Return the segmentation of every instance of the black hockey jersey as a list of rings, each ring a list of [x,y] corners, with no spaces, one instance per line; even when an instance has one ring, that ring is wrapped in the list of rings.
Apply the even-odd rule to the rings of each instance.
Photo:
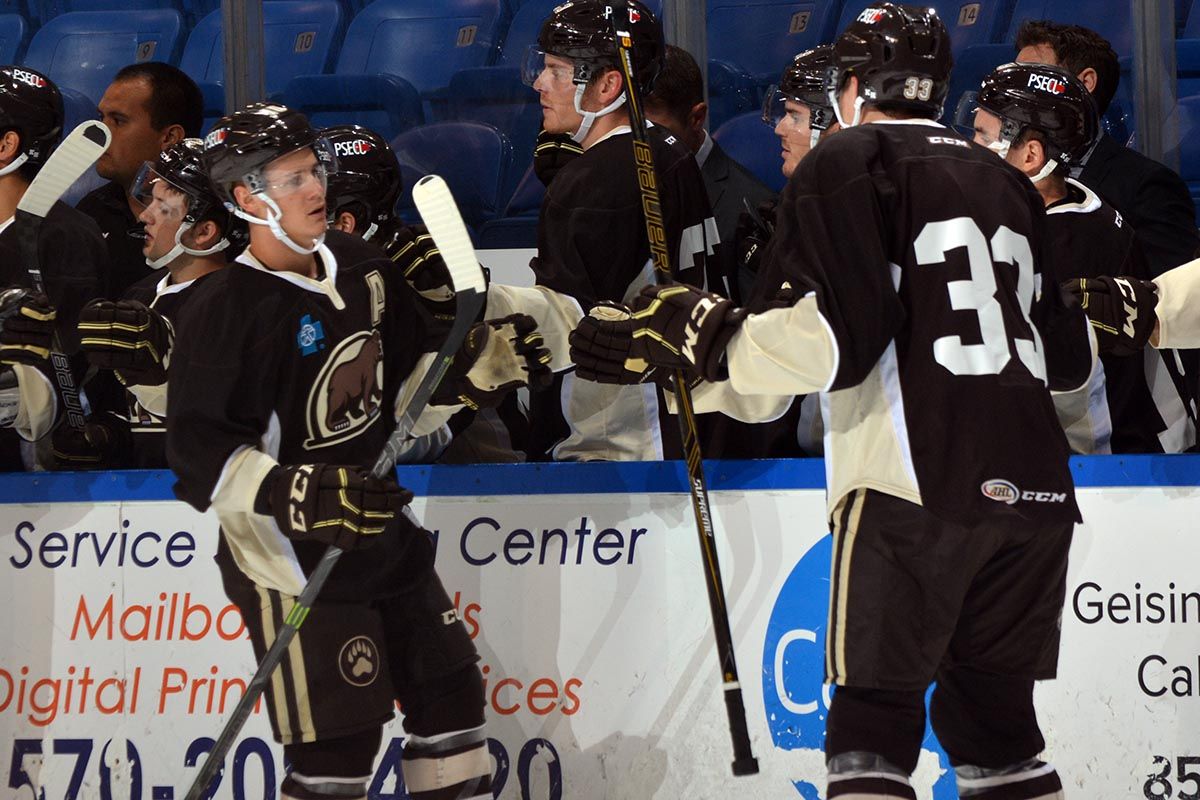
[[[1194,400],[1189,393],[1176,350],[1147,350],[1132,356],[1102,355],[1105,388],[1112,425],[1111,447],[1113,453],[1146,453],[1181,452],[1193,446],[1196,439]],[[1131,226],[1119,213],[1081,183],[1067,179],[1068,195],[1047,208],[1048,249],[1060,279],[1123,276],[1149,280],[1151,275]]]
[[[38,240],[39,256],[47,293],[57,312],[56,320],[61,343],[70,356],[78,352],[78,336],[76,326],[80,309],[88,301],[100,295],[103,277],[107,270],[106,250],[99,229],[91,219],[61,202],[56,202],[42,223]],[[0,228],[0,288],[31,287],[15,224],[11,219]],[[2,430],[0,434],[0,471],[23,470],[19,437],[12,431]],[[87,364],[81,357],[71,359],[76,377],[82,378]]]
[[[990,514],[1012,513],[1043,520],[1078,520],[1066,444],[1046,387],[1072,390],[1087,380],[1093,361],[1082,311],[1064,307],[1055,275],[1045,257],[1045,214],[1042,200],[1021,172],[931,120],[873,122],[843,131],[823,142],[803,161],[785,188],[777,215],[777,228],[769,253],[770,273],[790,282],[801,298],[811,294],[834,347],[830,379],[822,399],[827,431],[826,455],[831,505],[853,488],[870,487],[920,504],[941,518],[969,525]],[[762,320],[791,318],[785,311],[763,313]]]
[[[253,513],[253,496],[271,464],[315,463],[373,465],[395,423],[394,406],[399,388],[423,354],[441,344],[427,338],[428,320],[404,279],[378,249],[352,236],[331,232],[318,252],[322,273],[317,279],[262,268],[247,251],[232,266],[209,275],[194,288],[179,321],[169,372],[167,458],[177,477],[176,495],[200,510],[214,504],[236,565],[259,585],[295,594],[325,549],[320,543],[287,540],[270,517]],[[395,578],[409,536],[389,535],[371,549],[346,553],[337,564],[322,597],[360,597],[401,590]]]

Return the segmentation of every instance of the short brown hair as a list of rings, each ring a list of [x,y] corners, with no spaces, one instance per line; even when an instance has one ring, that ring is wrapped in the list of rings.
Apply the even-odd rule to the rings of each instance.
[[[1097,82],[1092,94],[1100,115],[1104,114],[1112,100],[1120,81],[1120,69],[1117,55],[1108,41],[1094,31],[1078,25],[1069,25],[1047,20],[1031,20],[1022,24],[1018,32],[1015,45],[1018,52],[1028,46],[1047,45],[1054,51],[1058,64],[1076,76],[1089,67],[1097,72]]]

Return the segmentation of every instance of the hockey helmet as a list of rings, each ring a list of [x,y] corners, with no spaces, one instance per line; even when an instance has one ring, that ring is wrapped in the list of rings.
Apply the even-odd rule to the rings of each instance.
[[[826,90],[834,110],[843,126],[849,127],[859,123],[863,103],[881,104],[909,110],[931,118],[940,117],[948,90],[953,61],[949,32],[933,8],[877,2],[863,10],[838,38],[833,46],[833,63],[827,74]],[[836,96],[850,74],[857,78],[859,86],[854,118],[849,123],[842,119]]]
[[[304,114],[277,104],[257,102],[220,119],[204,139],[204,162],[214,189],[230,212],[252,224],[268,225],[275,236],[294,251],[305,254],[315,252],[323,240],[323,236],[316,239],[311,247],[299,244],[290,239],[281,227],[279,206],[268,192],[263,170],[273,161],[298,150],[311,149],[316,157],[318,177],[323,181],[337,169],[337,160],[329,141],[313,128]],[[251,192],[264,200],[269,209],[267,219],[252,216],[239,207],[232,193],[233,185],[243,182]]]
[[[394,217],[394,208],[403,188],[403,183],[398,160],[386,140],[375,132],[358,125],[341,125],[324,129],[322,133],[331,143],[338,162],[338,171],[329,178],[327,189],[327,207],[331,223],[339,212],[348,211],[354,215],[357,229],[364,229],[363,238],[369,240],[378,229]]]
[[[203,159],[204,148],[201,139],[185,139],[165,150],[153,161],[144,162],[131,187],[131,195],[145,206],[153,202],[153,190],[160,182],[185,198],[184,216],[175,236],[175,246],[167,253],[157,259],[147,258],[147,264],[153,268],[164,267],[184,252],[197,256],[206,256],[224,250],[233,244],[244,244],[245,233],[244,224],[231,215],[215,192],[206,172]],[[210,219],[219,226],[222,232],[222,238],[210,248],[201,251],[182,245],[182,237],[192,226]]]
[[[3,66],[0,70],[0,132],[15,130],[20,138],[21,154],[0,171],[0,175],[11,173],[27,163],[37,166],[43,164],[61,140],[63,121],[63,103],[59,90],[49,78],[34,70],[25,67]]]
[[[763,109],[763,121],[774,128],[786,113],[785,103],[789,101],[800,103],[808,107],[810,114],[809,126],[812,131],[812,146],[816,145],[821,133],[829,128],[836,119],[825,86],[827,74],[832,62],[832,45],[820,45],[798,54],[784,71],[779,84],[771,86],[767,91]]]
[[[526,59],[526,79],[531,85],[537,74],[528,66],[537,66],[537,57],[549,54],[574,60],[573,81],[577,84],[586,84],[605,67],[619,68],[619,55],[610,14],[627,14],[629,33],[632,39],[633,68],[638,90],[648,92],[661,69],[665,53],[665,40],[659,20],[640,0],[570,0],[555,8],[542,25],[532,57]]]
[[[1045,137],[1048,157],[1059,164],[1070,166],[1080,164],[1099,132],[1099,115],[1091,95],[1081,81],[1068,71],[1056,66],[1031,63],[1010,63],[999,66],[984,79],[975,101],[975,106],[996,116],[1001,120],[1000,143],[995,149],[1003,155],[1029,129],[1038,131]]]

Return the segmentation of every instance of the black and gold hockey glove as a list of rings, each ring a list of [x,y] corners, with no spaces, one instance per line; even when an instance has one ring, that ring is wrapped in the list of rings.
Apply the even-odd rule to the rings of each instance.
[[[1096,278],[1073,279],[1062,284],[1064,293],[1077,299],[1085,312],[1095,332],[1100,353],[1121,356],[1132,355],[1142,350],[1149,341],[1157,323],[1157,318],[1154,312],[1158,300],[1156,286],[1151,282],[1129,277],[1100,276]]]
[[[100,413],[88,418],[82,429],[76,429],[66,424],[60,424],[52,434],[51,439],[54,468],[58,470],[98,470],[127,468],[129,464],[128,458],[132,448],[132,441],[129,423],[110,413]]]
[[[174,332],[170,322],[157,312],[137,301],[124,300],[115,302],[99,299],[84,305],[77,326],[82,348],[91,363],[98,368],[114,370],[119,380],[126,385],[158,386],[166,382],[170,350],[173,344]]]
[[[13,288],[0,293],[0,363],[42,366],[48,363],[53,341],[56,312],[45,296],[25,289]]]
[[[540,182],[547,187],[562,168],[583,154],[582,148],[569,133],[552,133],[542,130],[538,134],[534,149],[533,162],[533,169]]]
[[[659,368],[631,355],[634,346],[632,314],[629,308],[618,304],[602,303],[592,308],[569,336],[571,361],[576,365],[576,374],[579,378],[605,384],[631,385],[654,380]]]
[[[315,540],[347,550],[370,546],[414,498],[411,492],[399,486],[393,478],[373,478],[367,469],[361,467],[307,464],[275,467],[263,482],[255,502],[255,511],[272,514],[284,534],[299,541]]]
[[[431,400],[433,405],[449,405],[462,404],[473,410],[497,406],[507,392],[523,386],[538,389],[548,386],[552,377],[550,367],[551,353],[544,345],[543,337],[536,331],[536,323],[529,315],[515,314],[504,318],[482,322],[472,327]]]
[[[456,311],[455,294],[450,279],[449,271],[432,237],[423,225],[400,226],[382,246],[386,254],[400,269],[405,279],[420,298],[422,303],[436,320],[447,325],[453,322]]]
[[[737,261],[739,268],[753,274],[757,275],[761,261],[767,245],[774,233],[777,200],[773,198],[758,204],[756,209],[745,209],[740,213],[735,230],[734,240],[737,248]]]

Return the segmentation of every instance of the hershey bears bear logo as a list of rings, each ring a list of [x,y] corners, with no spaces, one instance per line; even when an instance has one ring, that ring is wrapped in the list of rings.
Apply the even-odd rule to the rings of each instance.
[[[303,445],[308,450],[349,440],[375,421],[379,416],[382,399],[382,344],[379,331],[361,331],[341,342],[333,351],[322,368],[309,395],[306,412],[308,436]]]

